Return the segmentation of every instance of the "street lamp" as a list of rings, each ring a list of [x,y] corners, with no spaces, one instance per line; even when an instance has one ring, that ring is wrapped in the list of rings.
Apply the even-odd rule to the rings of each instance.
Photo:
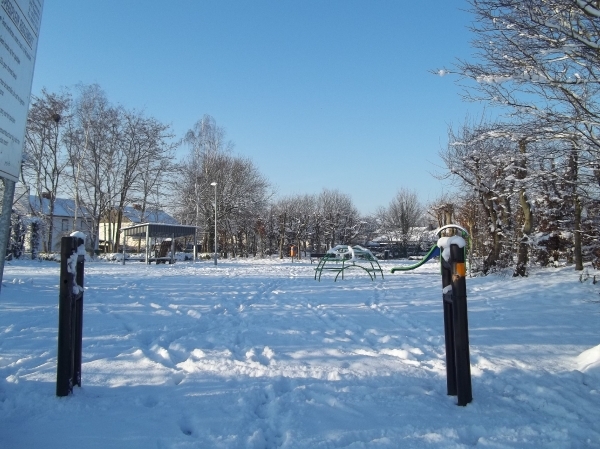
[[[217,188],[216,190],[217,183],[212,181],[211,185],[215,187],[215,199],[214,203],[215,213],[214,222],[215,229],[214,234],[215,232],[214,239],[214,264],[216,267],[217,263]]]

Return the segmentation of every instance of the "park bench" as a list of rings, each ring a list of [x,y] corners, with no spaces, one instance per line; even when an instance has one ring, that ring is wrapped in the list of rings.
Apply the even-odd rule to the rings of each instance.
[[[310,253],[310,260],[311,264],[312,264],[314,260],[319,260],[324,257],[327,253]]]
[[[149,263],[156,262],[156,264],[167,263],[167,262],[170,264],[175,263],[175,259],[171,259],[170,257],[150,257],[148,261]],[[133,262],[137,261],[140,262],[144,262],[146,261],[145,257],[130,257],[125,259],[125,262]]]

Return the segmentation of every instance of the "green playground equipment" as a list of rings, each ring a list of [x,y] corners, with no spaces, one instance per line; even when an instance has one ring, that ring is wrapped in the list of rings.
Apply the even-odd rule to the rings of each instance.
[[[421,266],[434,257],[439,256],[440,254],[440,250],[436,243],[429,251],[422,260],[417,263],[412,265],[406,266],[395,267],[390,270],[392,274],[398,271],[407,271],[415,269]]]
[[[323,271],[329,271],[336,272],[334,283],[341,273],[344,280],[344,271],[351,268],[358,268],[364,270],[370,277],[373,281],[377,276],[378,271],[383,279],[383,272],[376,257],[367,249],[357,245],[353,246],[345,245],[338,245],[333,248],[329,249],[325,255],[320,259],[315,272],[315,280],[320,280]]]
[[[415,264],[407,266],[401,266],[392,268],[391,271],[392,274],[398,271],[408,271],[413,270],[421,266],[427,262],[434,257],[440,256],[440,249],[436,243],[420,261]],[[441,237],[442,232],[448,229],[455,229],[459,230],[462,238],[468,239],[468,233],[465,229],[458,225],[451,224],[442,227],[436,231],[437,237]],[[466,246],[465,249],[466,252]]]

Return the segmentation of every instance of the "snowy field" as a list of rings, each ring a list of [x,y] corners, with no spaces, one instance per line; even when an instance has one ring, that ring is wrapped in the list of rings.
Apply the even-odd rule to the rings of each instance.
[[[429,263],[414,271],[390,275],[391,263],[384,263],[385,279],[372,282],[365,273],[357,270],[335,284],[329,272],[318,282],[313,279],[315,263],[272,260],[241,260],[213,262],[178,262],[174,266],[86,262],[82,385],[66,398],[55,397],[59,263],[16,260],[7,264],[0,299],[0,448],[159,448],[581,448],[600,447],[600,286],[581,282],[573,268],[539,270],[526,279],[495,276],[467,280],[470,333],[473,402],[465,407],[456,406],[456,398],[446,395],[441,279],[437,263]]]

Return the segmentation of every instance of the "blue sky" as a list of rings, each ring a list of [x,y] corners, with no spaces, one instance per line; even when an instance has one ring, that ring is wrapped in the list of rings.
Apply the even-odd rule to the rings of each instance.
[[[448,124],[460,124],[468,114],[482,107],[462,102],[452,78],[434,76],[427,71],[451,64],[455,58],[470,58],[469,14],[462,10],[468,6],[465,1],[347,0],[209,0],[174,0],[170,2],[150,0],[45,0],[32,93],[37,95],[44,86],[51,91],[80,84],[98,83],[112,102],[138,109],[170,125],[180,138],[203,114],[211,114],[235,144],[235,153],[251,158],[266,178],[276,187],[279,196],[319,192],[325,187],[349,194],[362,214],[388,204],[400,187],[416,190],[424,203],[451,189],[430,175],[440,167],[438,152],[445,145]]]

